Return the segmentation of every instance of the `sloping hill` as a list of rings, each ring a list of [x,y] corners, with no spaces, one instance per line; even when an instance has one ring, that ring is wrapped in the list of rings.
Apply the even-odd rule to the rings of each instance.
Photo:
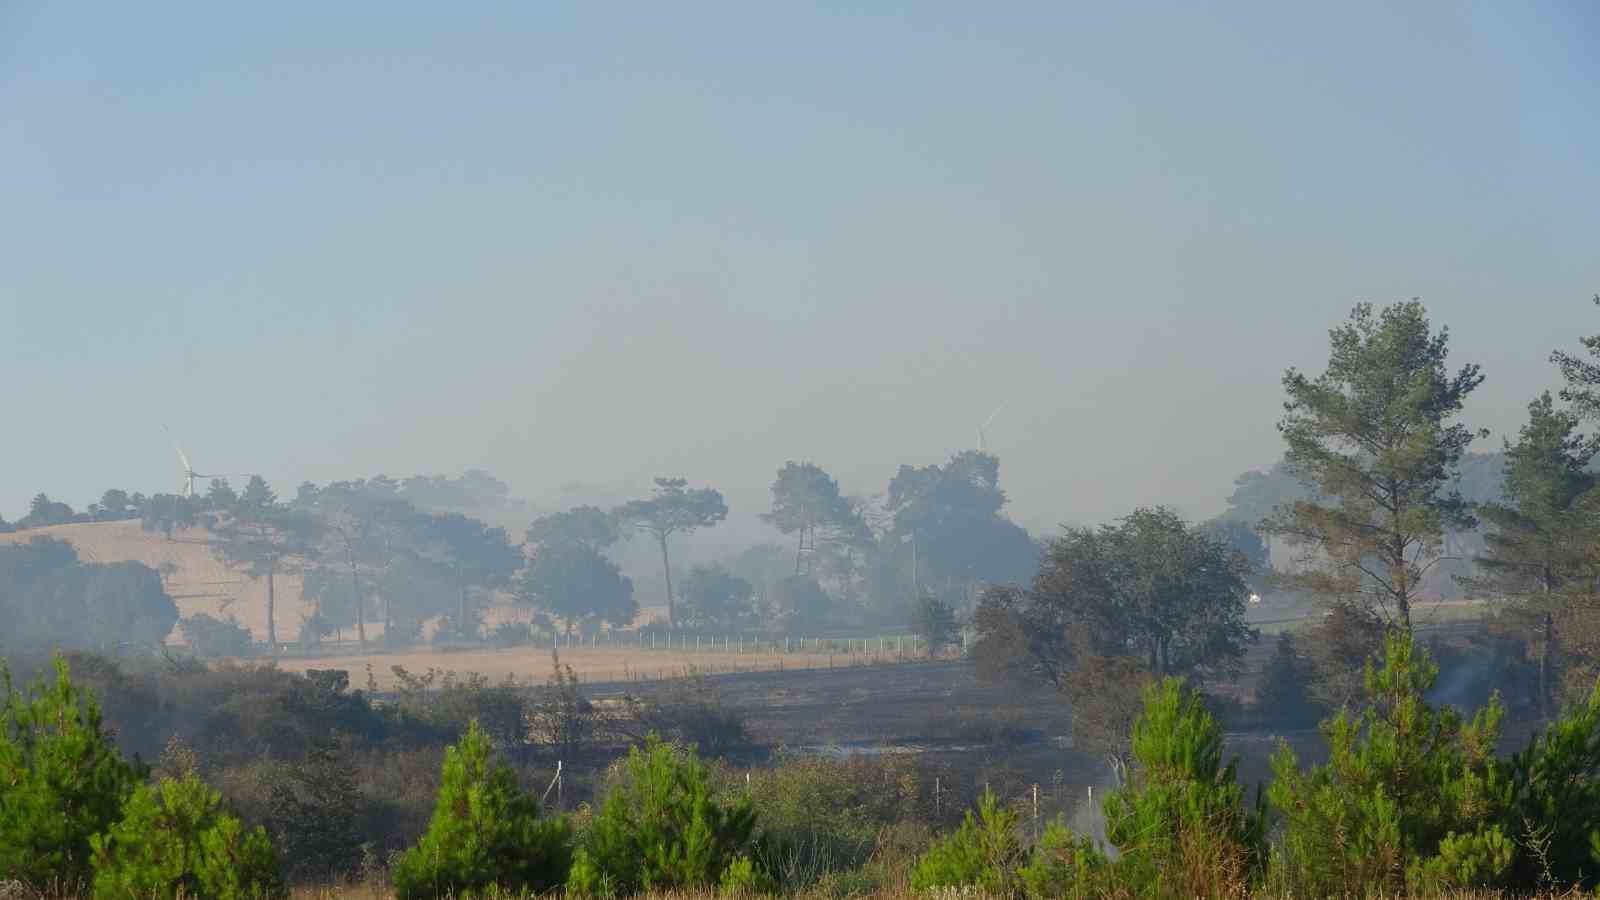
[[[0,535],[0,542],[19,542],[43,535],[71,543],[85,562],[106,563],[124,561],[138,561],[160,572],[167,592],[173,597],[182,617],[201,611],[215,616],[234,615],[260,641],[266,640],[266,582],[219,562],[208,546],[210,535],[203,527],[176,532],[170,540],[162,533],[144,531],[138,521],[59,525]],[[302,600],[302,582],[300,576],[286,573],[275,578],[277,636],[280,641],[295,640],[303,617],[311,615],[311,608]],[[181,629],[176,629],[170,640],[181,640]]]

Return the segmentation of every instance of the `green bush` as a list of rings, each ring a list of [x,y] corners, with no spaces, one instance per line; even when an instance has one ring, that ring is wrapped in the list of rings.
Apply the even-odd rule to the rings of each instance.
[[[922,789],[933,785],[911,759],[891,757],[857,757],[839,760],[803,756],[784,760],[780,765],[752,772],[748,781],[743,777],[730,779],[723,792],[748,796],[761,815],[761,838],[758,854],[763,868],[791,889],[807,886],[830,872],[861,867],[879,848],[886,829],[931,818],[934,811],[931,796]]]
[[[537,799],[520,789],[509,766],[491,763],[490,740],[474,719],[460,742],[447,750],[434,814],[421,841],[402,855],[391,873],[397,900],[478,894],[490,889],[544,891],[565,882],[572,862],[571,831],[564,818],[541,819]]]
[[[5,692],[0,711],[0,879],[17,879],[39,888],[86,884],[91,874],[91,838],[119,820],[123,804],[146,773],[123,760],[103,726],[97,699],[73,685],[67,663],[58,657],[54,663],[54,678],[42,677],[25,696],[13,690],[9,672],[0,662],[0,684]]]
[[[709,770],[693,750],[667,743],[651,733],[644,746],[631,748],[575,856],[568,889],[580,895],[605,896],[643,891],[703,888],[723,883],[725,878],[746,881],[745,868],[750,867],[756,818],[748,798],[723,804],[714,798]]]
[[[1516,858],[1510,881],[1516,885],[1563,889],[1575,886],[1593,890],[1600,882],[1600,682],[1595,683],[1586,702],[1564,714],[1533,739],[1528,749],[1513,756],[1510,762],[1511,798],[1506,827],[1527,850]]]
[[[911,885],[917,891],[944,888],[975,886],[984,896],[1009,897],[1020,895],[1022,888],[1019,871],[1026,861],[1027,853],[1019,838],[1017,813],[1004,807],[991,791],[986,790],[979,800],[976,817],[968,810],[962,823],[955,832],[937,841],[918,860],[912,872]]]
[[[1146,687],[1143,711],[1133,727],[1132,752],[1136,764],[1130,784],[1109,794],[1103,803],[1108,840],[1121,852],[1116,864],[1119,882],[1147,896],[1217,896],[1245,885],[1259,875],[1265,858],[1265,814],[1260,802],[1248,806],[1236,777],[1236,760],[1223,765],[1223,732],[1204,704],[1204,697],[1177,679],[1169,678]]]
[[[155,786],[140,785],[128,799],[122,819],[105,834],[93,836],[94,896],[99,900],[171,900],[180,897],[196,900],[257,900],[285,895],[274,847],[261,827],[247,832],[239,819],[224,810],[220,796],[191,773],[180,779],[164,779]]]
[[[1502,714],[1496,700],[1467,722],[1450,709],[1434,710],[1422,699],[1437,678],[1437,668],[1409,636],[1393,634],[1386,638],[1382,669],[1367,663],[1364,681],[1369,704],[1358,720],[1343,711],[1322,726],[1331,751],[1328,763],[1303,772],[1286,744],[1273,757],[1274,780],[1268,795],[1283,818],[1281,878],[1286,888],[1297,894],[1321,895],[1437,890],[1495,884],[1507,874],[1515,851],[1500,823],[1507,807],[1510,785],[1494,754]]]

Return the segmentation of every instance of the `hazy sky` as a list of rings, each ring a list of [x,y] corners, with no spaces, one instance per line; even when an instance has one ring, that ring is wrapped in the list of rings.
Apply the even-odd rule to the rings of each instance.
[[[785,458],[816,460],[854,491],[879,491],[898,463],[929,464],[976,442],[976,424],[1006,400],[988,435],[1018,520],[1031,527],[1102,520],[1159,501],[1199,516],[1218,511],[1236,473],[1277,458],[1282,369],[1326,362],[1326,333],[1356,301],[1421,297],[1452,334],[1457,360],[1482,362],[1489,379],[1470,405],[1471,422],[1514,431],[1532,394],[1557,382],[1546,356],[1600,326],[1600,170],[1600,9],[1591,3],[1126,3],[815,5],[752,3],[0,3],[0,512],[14,520],[41,489],[81,507],[105,488],[175,490],[180,472],[160,425],[169,422],[201,470],[260,471],[286,494],[298,480],[488,468],[535,501],[571,481],[618,488],[670,473],[724,488],[735,508],[753,512]]]

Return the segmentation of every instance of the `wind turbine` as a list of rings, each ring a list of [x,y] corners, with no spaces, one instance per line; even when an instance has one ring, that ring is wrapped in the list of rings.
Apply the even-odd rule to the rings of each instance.
[[[985,429],[990,425],[995,418],[1004,408],[1008,400],[1000,404],[984,421],[978,428],[978,435],[979,439],[978,448],[980,452],[987,453]]]
[[[169,430],[164,424],[163,428],[167,433],[180,460],[183,473],[183,484],[181,488],[181,496],[188,498],[193,496],[196,480],[201,479],[238,477],[246,477],[242,475],[212,474],[206,474],[195,471],[192,466],[189,459]]]

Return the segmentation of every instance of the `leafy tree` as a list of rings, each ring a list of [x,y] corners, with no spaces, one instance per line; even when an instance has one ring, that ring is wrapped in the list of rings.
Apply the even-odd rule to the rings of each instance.
[[[250,475],[245,489],[236,502],[243,506],[258,509],[266,509],[277,505],[278,499],[265,480],[259,475]]]
[[[457,637],[474,635],[479,604],[486,592],[509,585],[513,576],[524,564],[521,549],[510,544],[506,531],[458,513],[430,514],[418,524],[417,544],[421,549],[419,557],[430,561],[442,580],[454,585],[457,602],[452,624]]]
[[[757,817],[747,796],[731,803],[719,802],[714,795],[710,771],[693,750],[666,744],[651,734],[642,747],[631,747],[575,857],[567,889],[580,895],[605,896],[646,891],[692,890],[721,883],[731,869],[749,868]]]
[[[830,620],[834,607],[834,600],[821,586],[817,579],[809,575],[790,575],[782,578],[773,586],[772,607],[780,623],[786,628],[817,627],[824,625]]]
[[[1563,593],[1575,587],[1585,591],[1597,575],[1591,551],[1597,542],[1593,516],[1600,505],[1596,476],[1587,469],[1600,449],[1600,444],[1576,434],[1577,416],[1557,410],[1548,391],[1528,406],[1530,417],[1514,446],[1508,442],[1504,458],[1504,502],[1487,504],[1479,512],[1491,528],[1484,537],[1485,551],[1474,559],[1482,573],[1471,584],[1480,591],[1518,601],[1516,618],[1534,627],[1519,630],[1537,633],[1540,705],[1547,708],[1553,698],[1556,618],[1568,607]]]
[[[78,623],[80,640],[92,647],[107,648],[123,645],[160,646],[178,621],[178,609],[164,587],[159,573],[140,562],[126,561],[103,564],[92,564],[82,567],[81,617]]]
[[[617,565],[597,551],[582,543],[551,542],[539,547],[516,583],[515,591],[518,602],[541,608],[562,619],[569,634],[575,624],[603,620],[616,628],[630,624],[638,615],[638,605],[634,598],[632,581],[621,574]]]
[[[954,641],[958,633],[954,612],[949,605],[934,595],[926,593],[917,600],[913,610],[913,616],[910,622],[913,633],[921,637],[925,643],[930,656],[934,655]]]
[[[177,618],[177,607],[164,590],[159,573],[140,563],[83,564],[72,544],[40,535],[25,543],[0,545],[0,618],[8,627],[0,633],[0,647],[23,649],[65,648],[106,650],[130,644],[157,645],[169,634]]]
[[[73,684],[67,663],[58,656],[54,662],[54,678],[43,677],[25,695],[13,689],[9,670],[0,661],[0,686],[5,690],[0,712],[0,877],[17,879],[38,888],[86,884],[91,871],[91,837],[107,830],[119,818],[123,803],[145,775],[141,768],[123,761],[102,721],[98,700]]]
[[[1261,593],[1266,587],[1265,576],[1271,572],[1270,549],[1254,527],[1256,523],[1223,517],[1217,517],[1202,524],[1202,529],[1208,536],[1229,548],[1243,558],[1248,575],[1244,578],[1253,592]]]
[[[267,639],[275,657],[279,649],[275,624],[275,579],[277,575],[303,567],[316,554],[322,525],[307,512],[286,507],[274,501],[264,503],[234,504],[231,512],[218,516],[212,528],[214,538],[210,545],[214,554],[230,565],[243,567],[251,577],[267,579]]]
[[[218,478],[210,481],[208,489],[204,499],[208,509],[215,511],[225,511],[230,510],[237,504],[239,499],[238,495],[226,480]]]
[[[949,584],[974,589],[981,584],[1026,582],[1038,570],[1039,548],[1024,530],[1000,515],[1007,498],[999,486],[999,458],[980,451],[964,451],[953,456],[946,464],[915,468],[902,465],[889,484],[886,503],[892,514],[891,541],[913,543],[918,565]]]
[[[121,519],[127,517],[133,502],[127,492],[117,489],[111,489],[104,492],[99,502],[100,507],[104,516],[109,519]]]
[[[689,489],[686,478],[656,478],[654,494],[649,498],[630,501],[613,511],[618,520],[649,532],[657,541],[662,558],[665,581],[669,624],[675,624],[675,609],[668,544],[669,538],[675,534],[686,534],[702,528],[713,526],[726,518],[728,510],[722,493],[712,488]]]
[[[191,897],[201,900],[259,900],[287,895],[274,848],[264,829],[246,830],[240,820],[225,809],[220,796],[191,772],[179,779],[162,779],[156,786],[139,785],[129,798],[120,820],[105,833],[93,836],[95,898],[114,900],[135,897],[169,900]]]
[[[459,743],[446,750],[442,780],[432,819],[419,843],[401,855],[391,875],[398,900],[472,895],[493,887],[512,892],[545,892],[565,881],[572,863],[571,832],[564,818],[541,818],[537,799],[520,788],[510,767],[492,761],[490,741],[474,720]]]
[[[721,566],[697,565],[690,570],[681,587],[682,599],[681,624],[690,628],[710,628],[735,629],[755,624],[755,610],[753,604],[754,587],[749,582],[731,573]]]
[[[534,520],[526,532],[526,542],[537,548],[566,544],[580,546],[598,555],[620,539],[617,520],[609,513],[594,506],[579,506],[566,511],[549,514]]]
[[[1466,448],[1478,434],[1456,421],[1465,399],[1483,380],[1476,365],[1466,365],[1453,376],[1447,371],[1448,330],[1433,332],[1420,301],[1395,304],[1375,314],[1371,304],[1358,304],[1346,325],[1330,332],[1331,352],[1327,372],[1313,379],[1291,368],[1282,379],[1288,398],[1279,428],[1288,445],[1287,462],[1326,499],[1299,500],[1267,521],[1265,531],[1306,549],[1306,568],[1292,579],[1305,590],[1327,599],[1359,597],[1407,633],[1423,576],[1443,558],[1442,545],[1447,529],[1464,530],[1473,526],[1469,505],[1449,484]]]
[[[1030,592],[997,592],[984,595],[989,607],[976,617],[980,642],[996,639],[979,654],[990,656],[1003,649],[1026,655],[1029,667],[1061,687],[1075,654],[1090,652],[1105,654],[1132,653],[1144,659],[1152,675],[1224,671],[1236,666],[1253,632],[1243,622],[1248,590],[1244,582],[1246,563],[1226,546],[1165,508],[1139,509],[1115,524],[1095,529],[1069,528],[1047,545],[1045,560]],[[1007,639],[1008,629],[1021,629],[1021,640]]]
[[[141,527],[146,531],[161,531],[170,542],[175,530],[183,530],[194,527],[199,521],[201,498],[188,498],[173,494],[156,494],[148,499],[140,508]]]
[[[185,638],[196,654],[205,657],[241,657],[249,654],[251,647],[251,632],[231,616],[225,620],[215,618],[205,613],[195,613],[183,619],[181,623]]]
[[[283,766],[281,775],[269,788],[269,817],[294,877],[333,881],[352,871],[360,860],[362,837],[359,824],[362,800],[354,769],[341,745],[331,739],[316,740],[303,760]]]
[[[797,536],[794,574],[802,574],[803,554],[808,550],[815,552],[821,542],[861,543],[871,538],[866,524],[847,498],[842,495],[836,481],[824,470],[812,463],[797,463],[790,460],[780,469],[771,487],[772,503],[770,511],[761,517],[784,534]]]
[[[75,519],[75,513],[69,505],[53,500],[42,492],[31,498],[29,514],[17,523],[18,529],[28,529],[70,523]]]

